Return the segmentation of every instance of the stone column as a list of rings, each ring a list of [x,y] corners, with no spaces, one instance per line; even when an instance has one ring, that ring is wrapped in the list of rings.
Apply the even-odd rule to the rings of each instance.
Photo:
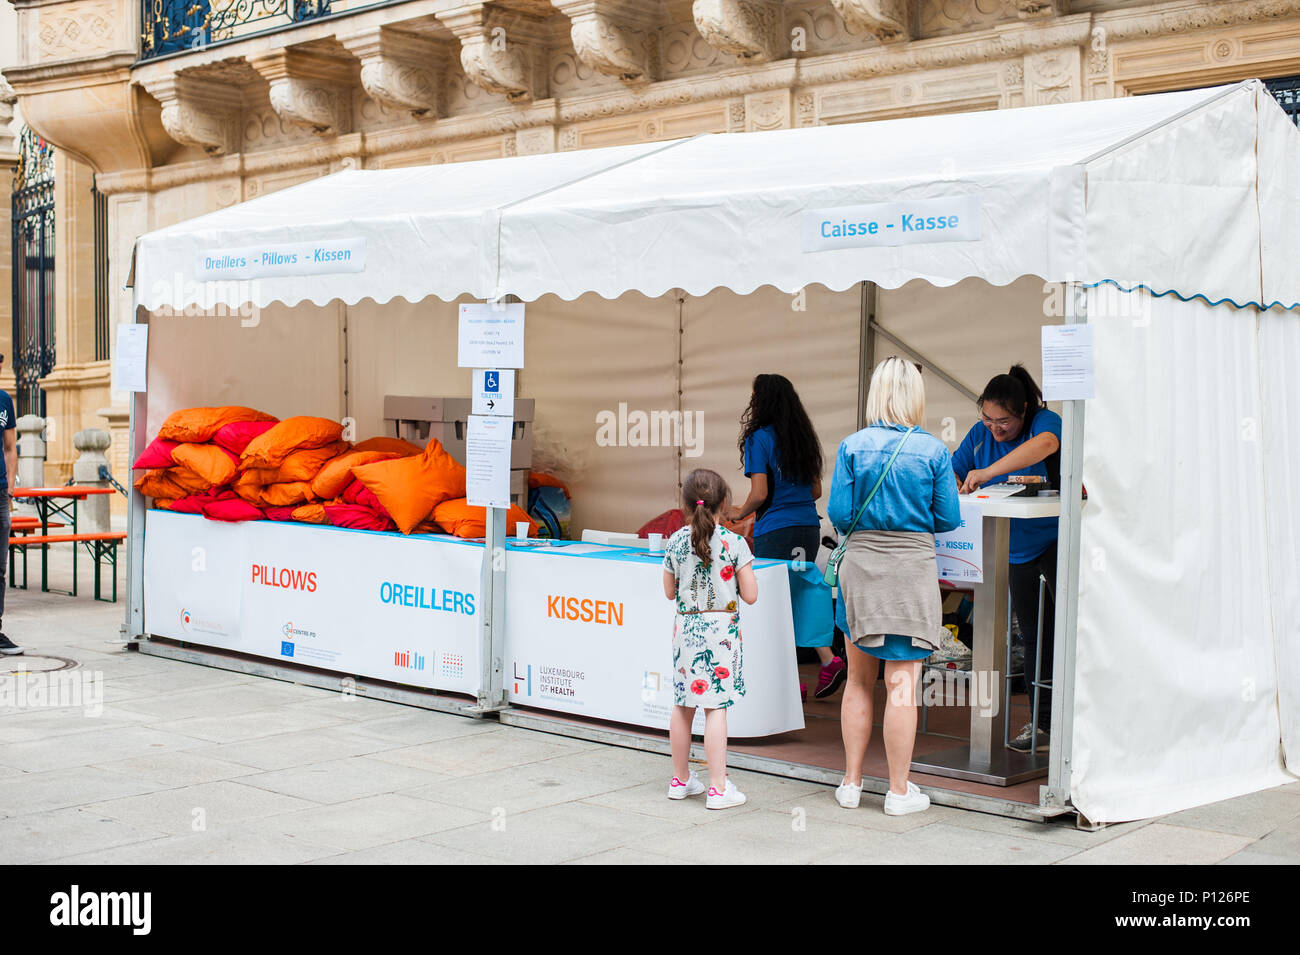
[[[108,467],[108,460],[104,452],[109,448],[111,441],[109,433],[103,429],[91,428],[76,432],[73,439],[74,446],[79,453],[73,465],[73,479],[75,484],[82,486],[109,487],[109,483],[100,476],[100,467]],[[78,531],[86,533],[107,533],[110,529],[110,495],[92,495],[78,505]]]
[[[22,487],[41,487],[45,485],[44,472],[44,462],[46,447],[43,435],[45,423],[42,417],[30,414],[19,417],[16,423],[18,434],[18,477],[16,485]]]

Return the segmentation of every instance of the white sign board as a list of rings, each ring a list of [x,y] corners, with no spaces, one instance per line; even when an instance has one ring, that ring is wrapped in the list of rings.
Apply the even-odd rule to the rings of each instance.
[[[815,252],[846,248],[980,240],[981,234],[981,202],[977,195],[955,195],[948,197],[825,208],[805,211],[802,216],[802,251]]]
[[[290,243],[276,243],[208,250],[196,256],[196,275],[202,280],[243,279],[266,277],[360,272],[365,270],[366,254],[366,239],[361,237]]]
[[[147,354],[148,324],[119,324],[117,330],[116,350],[114,354],[114,389],[132,392],[146,392],[147,376]]]
[[[477,369],[473,372],[472,391],[472,414],[513,418],[515,372],[510,369]]]
[[[674,604],[662,595],[662,555],[640,555],[635,559],[615,559],[511,549],[507,553],[507,592],[505,686],[508,700],[521,705],[667,730],[674,702],[672,655]],[[740,624],[744,643],[742,676],[748,692],[728,711],[728,733],[733,737],[760,737],[805,727],[798,688],[788,570],[784,563],[757,568],[759,602],[741,607]],[[703,732],[703,710],[696,710],[696,732]]]
[[[935,535],[936,556],[939,579],[956,584],[982,583],[983,554],[982,509],[977,501],[961,496],[960,501],[961,525],[953,531]]]
[[[480,679],[479,642],[481,547],[449,541],[269,521],[226,523],[154,509],[148,512],[145,554],[145,621],[150,634],[400,684],[477,694]]]
[[[513,419],[470,414],[468,418],[466,437],[466,497],[470,505],[477,506],[508,508],[510,504],[510,475],[511,441],[514,428]]]
[[[524,305],[520,303],[494,303],[490,304],[461,304],[459,311],[458,366],[474,368],[524,368]]]
[[[1044,401],[1092,399],[1095,395],[1093,335],[1093,326],[1085,324],[1042,326],[1042,386]]]

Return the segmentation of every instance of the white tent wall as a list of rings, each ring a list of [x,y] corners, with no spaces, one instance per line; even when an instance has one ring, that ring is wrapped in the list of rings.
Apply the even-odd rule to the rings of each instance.
[[[1116,297],[1091,289],[1087,315],[1095,334],[1096,397],[1087,402],[1083,473],[1090,499],[1083,507],[1071,799],[1087,819],[1110,822],[1146,818],[1291,782],[1280,761],[1277,677],[1266,550],[1267,532],[1262,434],[1270,427],[1261,405],[1256,312],[1140,292]]]
[[[745,296],[720,288],[702,297],[686,297],[682,309],[682,408],[704,422],[699,456],[682,456],[682,478],[694,468],[711,468],[728,480],[736,505],[746,498],[750,486],[741,469],[737,443],[741,416],[749,403],[753,378],[760,373],[780,373],[791,380],[819,435],[824,455],[823,497],[818,509],[823,515],[838,443],[856,429],[861,328],[860,287],[834,293],[819,285],[806,288],[799,297],[767,286]],[[681,506],[674,500],[666,506]]]
[[[1293,120],[1284,112],[1266,89],[1260,87],[1256,89],[1258,132],[1258,199],[1263,255],[1263,305],[1300,303],[1300,143]]]
[[[398,297],[379,305],[370,298],[346,307],[348,363],[347,368],[348,388],[347,413],[355,419],[357,440],[380,434],[393,434],[392,426],[384,421],[384,395],[437,396],[468,396],[471,382],[471,370],[457,367],[458,305],[430,297],[414,304]],[[470,302],[475,300],[466,296],[459,301]]]
[[[1129,289],[1143,284],[1159,293],[1175,288],[1187,294],[1202,292],[1213,302],[1228,297],[1240,305],[1260,299],[1260,222],[1256,199],[1256,146],[1257,116],[1256,87],[1245,83],[1220,98],[1107,153],[1087,165],[1086,208],[1087,250],[1086,269],[1069,277],[1088,282],[1110,279]],[[1195,227],[1186,226],[1189,203],[1195,208]],[[1289,141],[1295,143],[1296,131],[1292,128]]]
[[[1277,672],[1278,704],[1283,752],[1288,770],[1300,776],[1300,587],[1296,584],[1300,558],[1300,434],[1295,426],[1300,420],[1300,380],[1296,373],[1296,362],[1300,354],[1300,315],[1276,309],[1260,315],[1260,367],[1263,416],[1259,429],[1265,461],[1264,481],[1268,539],[1268,575]]]
[[[136,427],[145,429],[147,441],[152,439],[169,413],[182,408],[235,404],[251,406],[283,418],[294,414],[342,418],[341,308],[338,304],[286,306],[272,303],[253,315],[151,316],[149,323],[147,422],[136,421]]]
[[[1018,361],[1041,383],[1040,326],[1061,323],[1061,312],[1044,314],[1063,302],[1058,286],[1027,275],[1005,286],[994,286],[980,279],[967,279],[944,289],[918,280],[892,290],[880,289],[877,298],[877,323],[929,359],[978,395],[992,376],[1005,372]],[[927,428],[953,451],[979,416],[975,403],[937,376],[926,372]],[[876,362],[892,354],[907,355],[888,340],[878,336],[875,348]]]

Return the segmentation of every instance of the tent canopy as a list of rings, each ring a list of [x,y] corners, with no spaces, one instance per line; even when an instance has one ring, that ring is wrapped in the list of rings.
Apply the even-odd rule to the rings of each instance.
[[[147,308],[252,304],[438,298],[518,296],[530,302],[549,292],[570,300],[592,290],[609,299],[631,290],[655,297],[674,287],[698,295],[720,286],[745,294],[765,284],[790,292],[814,283],[838,291],[865,279],[893,289],[917,277],[943,287],[974,276],[1002,286],[1025,274],[1053,281],[1106,282],[1239,304],[1299,304],[1300,135],[1261,84],[1254,80],[1227,87],[1078,103],[748,134],[708,135],[670,142],[406,169],[345,171],[147,234],[137,242],[133,272],[139,303]],[[809,249],[805,235],[810,214],[828,222],[874,215],[851,207],[887,203],[933,216],[928,200],[963,210],[963,229],[977,217],[978,231],[948,242],[936,233],[908,244]],[[199,267],[206,256],[270,245],[364,238],[364,268],[310,275],[231,273],[238,281],[212,281]]]

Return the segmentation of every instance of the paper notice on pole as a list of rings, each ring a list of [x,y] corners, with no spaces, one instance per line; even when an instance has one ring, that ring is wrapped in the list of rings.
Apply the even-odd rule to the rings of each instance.
[[[476,506],[508,508],[510,504],[510,466],[513,419],[489,416],[469,415],[466,437],[466,487],[468,504]]]
[[[978,502],[964,497],[960,501],[961,526],[952,531],[935,535],[936,556],[939,579],[956,584],[982,583],[983,579],[982,570],[983,566],[982,547],[983,540],[982,509]]]
[[[117,328],[116,350],[114,354],[114,389],[132,392],[146,392],[148,324],[120,324]]]
[[[513,417],[515,371],[511,369],[477,369],[473,372],[471,414],[504,417]]]
[[[1042,326],[1042,345],[1043,396],[1046,401],[1092,399],[1095,395],[1093,336],[1093,327],[1086,324]]]
[[[458,365],[462,367],[479,368],[524,368],[524,304],[491,303],[487,304],[462,304],[459,309]]]

